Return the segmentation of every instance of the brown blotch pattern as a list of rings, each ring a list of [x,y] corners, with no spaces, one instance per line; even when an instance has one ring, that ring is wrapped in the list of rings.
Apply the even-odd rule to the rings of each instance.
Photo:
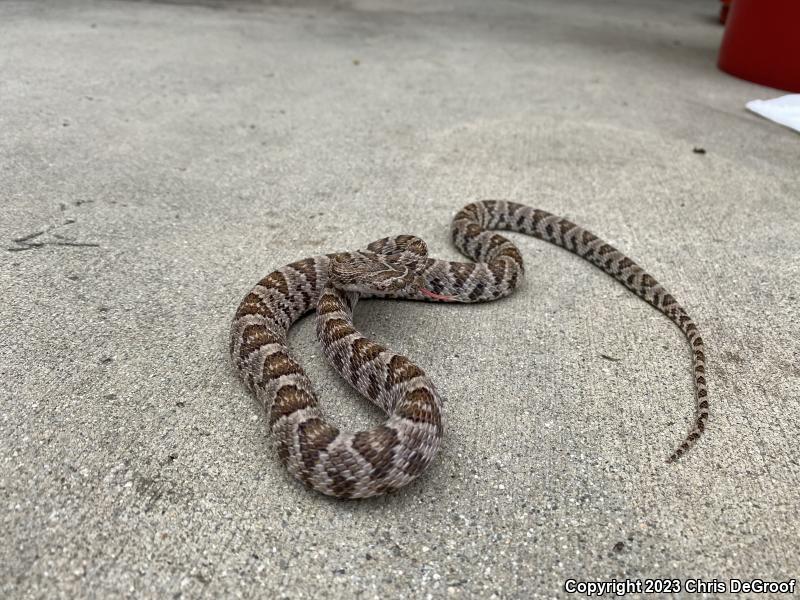
[[[282,343],[282,337],[268,330],[263,325],[249,325],[242,330],[240,348],[239,353],[241,358],[245,359],[253,352],[265,345]]]
[[[265,382],[287,375],[298,374],[302,374],[303,372],[300,366],[284,351],[279,351],[266,356],[263,363],[262,374],[262,381]]]
[[[318,459],[319,453],[327,449],[328,445],[338,436],[339,430],[334,426],[322,420],[321,418],[316,417],[307,420],[299,424],[298,429],[298,439],[302,461],[310,471]]]
[[[440,415],[437,404],[431,392],[424,388],[417,388],[406,395],[403,401],[399,403],[396,412],[398,415],[416,422],[429,424],[438,426],[441,421]]]
[[[523,260],[521,255],[516,247],[511,246],[503,249],[498,254],[498,258],[503,256],[511,258],[519,267],[523,267]]]
[[[361,337],[353,341],[351,346],[352,352],[351,362],[355,365],[362,366],[378,357],[381,353],[385,351],[385,348],[377,344],[366,338]]]
[[[278,389],[270,411],[270,426],[274,425],[279,419],[290,415],[299,410],[317,406],[317,401],[315,397],[304,390],[294,385],[285,385]]]
[[[355,328],[347,321],[343,319],[335,318],[327,321],[324,325],[325,334],[331,341],[337,341],[356,332]]]
[[[317,283],[316,266],[316,262],[313,258],[308,258],[290,264],[288,267],[293,269],[303,275],[308,283],[311,289],[315,289]]]
[[[418,367],[402,355],[395,355],[391,360],[389,364],[387,376],[387,383],[392,386],[409,381],[417,377],[424,376],[424,372]]]
[[[268,290],[270,289],[274,289],[285,295],[289,295],[289,290],[286,275],[279,271],[272,272],[260,281],[260,286]]]
[[[358,433],[353,440],[353,446],[373,467],[373,477],[380,479],[386,476],[392,468],[397,439],[397,432],[392,428],[385,426],[379,426],[372,430]]]
[[[341,310],[341,306],[338,300],[333,296],[329,294],[324,294],[317,304],[317,312],[320,316]]]

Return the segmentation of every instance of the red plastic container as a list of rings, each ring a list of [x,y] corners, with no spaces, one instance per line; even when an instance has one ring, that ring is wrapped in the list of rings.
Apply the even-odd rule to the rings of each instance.
[[[767,86],[800,93],[800,0],[733,0],[726,21],[726,27],[719,54],[718,65],[720,69],[734,76]]]

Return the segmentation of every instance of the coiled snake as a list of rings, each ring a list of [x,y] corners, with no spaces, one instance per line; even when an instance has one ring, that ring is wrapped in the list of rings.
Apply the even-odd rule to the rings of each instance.
[[[361,335],[353,324],[353,309],[359,297],[384,297],[423,301],[472,303],[495,300],[508,295],[523,281],[523,260],[515,244],[490,230],[506,230],[529,234],[567,249],[594,264],[671,319],[687,337],[692,353],[696,408],[691,430],[667,461],[674,461],[684,454],[703,433],[709,415],[703,342],[693,321],[669,293],[631,259],[578,225],[549,213],[512,202],[484,201],[467,205],[456,214],[451,228],[454,245],[473,262],[451,262],[428,257],[425,243],[415,236],[403,235],[374,241],[364,250],[316,256],[294,262],[265,276],[241,301],[232,324],[230,349],[233,362],[242,378],[268,411],[270,428],[278,455],[294,476],[322,493],[343,498],[362,498],[382,494],[404,486],[420,475],[435,457],[442,439],[442,402],[434,386],[421,369],[406,358]],[[316,331],[327,359],[351,385],[386,412],[388,420],[371,430],[354,433],[341,431],[324,419],[312,384],[287,347],[286,335],[293,322],[316,307]]]

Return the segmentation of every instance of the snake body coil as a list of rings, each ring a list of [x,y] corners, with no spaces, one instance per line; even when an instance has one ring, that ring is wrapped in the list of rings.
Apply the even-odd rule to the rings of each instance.
[[[513,242],[491,230],[507,230],[528,234],[563,247],[596,265],[672,320],[685,334],[692,352],[696,408],[691,430],[668,460],[673,462],[686,452],[703,433],[709,415],[703,342],[692,319],[667,291],[631,259],[578,225],[549,213],[512,202],[484,201],[467,205],[457,213],[451,226],[454,245],[473,262],[453,262],[429,258],[424,241],[412,236],[398,236],[375,241],[364,250],[311,257],[290,264],[264,277],[240,303],[231,327],[231,357],[243,380],[268,411],[270,428],[280,458],[294,476],[322,493],[345,498],[361,498],[382,494],[404,486],[420,475],[435,457],[442,439],[442,404],[434,386],[417,365],[360,334],[353,324],[353,309],[359,297],[384,297],[414,300],[467,303],[489,301],[509,295],[521,283],[524,272],[522,257]],[[387,413],[387,421],[371,430],[354,433],[341,431],[324,419],[311,383],[286,346],[286,334],[293,323],[316,307],[316,329],[326,357],[348,382]]]

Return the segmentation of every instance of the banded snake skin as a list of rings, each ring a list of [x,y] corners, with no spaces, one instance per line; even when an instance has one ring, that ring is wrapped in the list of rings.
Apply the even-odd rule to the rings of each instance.
[[[516,245],[492,229],[524,233],[560,246],[594,264],[669,318],[683,332],[691,348],[696,409],[689,433],[667,460],[672,463],[686,453],[704,432],[709,414],[705,374],[706,362],[703,343],[695,323],[664,287],[629,258],[587,230],[567,220],[538,209],[507,201],[482,201],[469,204],[456,213],[451,229],[453,245],[473,262],[454,262],[429,258],[424,241],[405,234],[372,242],[363,250],[315,256],[294,262],[267,275],[249,292],[238,307],[231,328],[230,353],[238,373],[269,414],[269,425],[278,456],[293,476],[322,493],[343,498],[365,498],[393,491],[416,479],[434,459],[442,440],[442,402],[432,382],[414,362],[361,335],[353,323],[353,310],[359,297],[377,297],[438,302],[470,303],[491,301],[511,294],[523,281],[523,260]],[[316,331],[327,359],[355,389],[385,411],[388,420],[372,429],[355,433],[342,431],[325,420],[311,382],[286,346],[287,331],[300,317],[316,308]]]

